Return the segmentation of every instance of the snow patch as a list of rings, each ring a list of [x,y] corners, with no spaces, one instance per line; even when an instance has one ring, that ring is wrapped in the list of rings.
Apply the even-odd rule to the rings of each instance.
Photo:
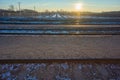
[[[82,68],[82,64],[79,64],[78,67],[81,71]]]
[[[62,77],[58,75],[56,76],[56,80],[72,80],[68,77]]]
[[[64,64],[61,64],[61,67],[64,69],[68,69],[69,67],[70,66],[66,63],[62,63]]]

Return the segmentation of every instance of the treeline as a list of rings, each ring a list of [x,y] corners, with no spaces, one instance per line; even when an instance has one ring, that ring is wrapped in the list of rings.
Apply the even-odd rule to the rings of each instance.
[[[32,10],[26,9],[20,10],[22,11],[18,11],[6,10],[0,9],[0,17],[6,16],[4,17],[11,16],[23,16],[27,17],[32,16],[30,17],[35,16],[37,16],[44,15],[42,16],[47,15],[51,15],[57,13],[61,14],[62,15],[76,16],[91,16],[104,17],[120,17],[120,11],[116,11],[104,12],[94,13],[96,12],[75,12],[61,11],[51,11],[39,12]]]
[[[0,15],[1,17],[6,16],[4,17],[8,16],[6,17],[11,16],[38,16],[39,14],[39,12],[32,10],[25,9],[20,11],[16,11],[6,10],[1,9],[0,11]]]

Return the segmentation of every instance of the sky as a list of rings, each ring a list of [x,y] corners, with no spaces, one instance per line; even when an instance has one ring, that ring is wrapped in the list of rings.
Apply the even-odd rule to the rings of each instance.
[[[21,4],[21,9],[33,9],[34,11],[34,7],[35,5],[35,10],[40,12],[43,11],[47,10],[52,11],[60,10],[71,11],[76,11],[76,4],[82,4],[79,6],[83,8],[80,8],[80,11],[96,12],[111,11],[120,11],[120,0],[0,0],[0,9],[8,9],[10,5],[14,5],[16,11],[17,9],[18,11],[18,2],[22,3]]]

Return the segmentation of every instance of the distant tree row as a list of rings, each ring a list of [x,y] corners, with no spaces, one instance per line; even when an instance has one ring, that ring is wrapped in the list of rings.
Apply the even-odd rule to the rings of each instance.
[[[61,14],[62,15],[76,16],[92,16],[107,17],[120,17],[119,13],[120,15],[120,11],[117,11],[105,12],[98,13],[92,12],[76,12],[72,11],[74,12],[70,11],[72,12],[68,11],[62,11],[64,10],[56,11],[51,11],[47,10],[43,12],[38,12],[34,10],[27,9],[19,10],[21,11],[16,11],[14,10],[14,6],[12,5],[11,4],[8,10],[0,9],[0,15],[1,17],[6,16],[37,16],[44,15],[42,16],[47,15],[51,15],[57,13]],[[79,15],[77,14],[79,13]]]

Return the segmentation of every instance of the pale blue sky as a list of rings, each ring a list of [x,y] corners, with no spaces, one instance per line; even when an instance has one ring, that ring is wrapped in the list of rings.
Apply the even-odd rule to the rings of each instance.
[[[53,11],[62,9],[64,10],[71,11],[75,11],[75,7],[74,9],[76,3],[81,3],[83,4],[81,12],[82,11],[87,11],[96,12],[101,11],[99,12],[104,11],[120,11],[120,0],[0,0],[0,8],[3,9],[8,9],[9,7],[9,5],[14,5],[16,10],[18,10],[18,2],[21,2],[21,9],[26,9],[24,8],[29,9],[33,9],[34,5],[35,6],[37,11],[43,11],[47,9],[50,10],[55,10]]]

